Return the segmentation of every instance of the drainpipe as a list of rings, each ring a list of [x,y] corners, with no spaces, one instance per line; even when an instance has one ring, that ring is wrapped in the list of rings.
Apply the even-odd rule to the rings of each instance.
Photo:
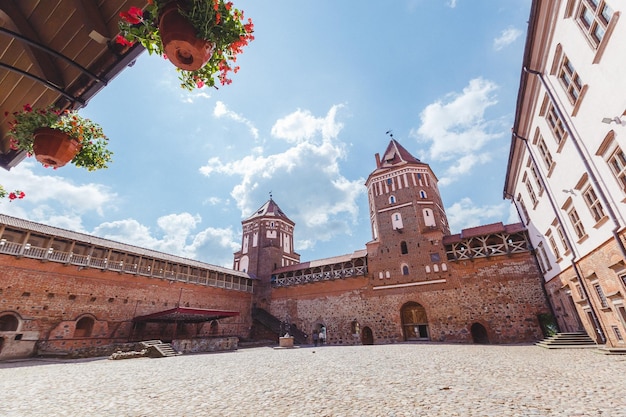
[[[605,333],[598,318],[587,289],[582,274],[576,261],[577,257],[575,248],[569,236],[568,230],[565,226],[560,214],[561,212],[557,207],[543,174],[539,169],[539,178],[543,187],[546,191],[546,195],[562,231],[567,244],[572,251],[573,256],[570,261],[586,298],[593,318],[593,324],[596,328],[603,344],[606,342]],[[512,131],[513,137],[524,142],[527,151],[535,167],[539,166],[536,162],[536,160],[528,142],[528,139],[520,136],[516,133]],[[547,295],[544,287],[544,293]]]
[[[569,136],[571,137],[577,152],[583,163],[586,171],[590,178],[595,190],[601,199],[603,204],[607,209],[608,214],[615,226],[612,230],[612,234],[624,259],[626,259],[626,248],[624,244],[617,233],[621,226],[613,209],[606,195],[583,152],[577,137],[574,135],[572,130],[560,109],[556,100],[545,79],[543,73],[523,67],[524,71],[533,75],[537,75],[548,95],[559,117],[563,122],[565,128]]]

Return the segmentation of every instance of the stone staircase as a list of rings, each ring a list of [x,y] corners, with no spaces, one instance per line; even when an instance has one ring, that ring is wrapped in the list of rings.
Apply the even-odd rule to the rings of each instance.
[[[252,318],[279,336],[282,336],[287,333],[294,337],[295,344],[307,344],[307,335],[294,324],[290,324],[285,329],[285,324],[280,320],[262,308],[252,308]]]
[[[164,343],[160,340],[149,340],[140,342],[143,348],[147,350],[147,356],[154,358],[161,357],[168,357],[177,356],[181,354],[175,350],[170,343]]]
[[[598,346],[593,339],[592,339],[584,332],[576,332],[572,333],[557,333],[557,334],[544,339],[534,344],[537,346],[548,349],[561,349],[584,348],[598,348]]]

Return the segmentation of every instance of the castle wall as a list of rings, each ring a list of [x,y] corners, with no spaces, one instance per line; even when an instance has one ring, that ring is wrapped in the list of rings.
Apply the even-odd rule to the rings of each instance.
[[[0,359],[28,356],[36,351],[37,344],[42,350],[67,351],[124,342],[140,334],[133,334],[132,318],[174,308],[178,305],[185,307],[235,311],[240,312],[239,316],[219,320],[219,335],[247,337],[251,326],[251,293],[182,282],[80,267],[11,256],[0,255],[0,320],[12,316],[18,319],[17,328],[13,329],[9,323],[5,323],[5,331],[1,331]],[[142,331],[142,336],[177,336],[210,334],[209,325],[192,325],[180,326],[176,334],[173,325],[148,323]],[[89,329],[80,329],[79,320],[85,317]]]
[[[424,307],[427,316],[428,334],[427,341],[473,343],[471,328],[476,322],[486,328],[489,343],[510,343],[533,342],[543,337],[538,318],[539,314],[549,313],[549,309],[538,281],[540,276],[530,253],[453,263],[445,275],[445,280],[419,281],[420,285],[396,286],[390,283],[386,289],[376,275],[277,288],[272,293],[271,313],[282,320],[295,324],[309,334],[321,324],[327,328],[327,343],[334,345],[363,344],[361,333],[366,326],[372,330],[374,343],[379,344],[407,341],[407,334],[403,324],[401,310],[408,303],[417,303]]]

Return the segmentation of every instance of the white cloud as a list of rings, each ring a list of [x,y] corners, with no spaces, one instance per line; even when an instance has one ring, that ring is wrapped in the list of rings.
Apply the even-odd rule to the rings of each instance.
[[[514,27],[510,27],[501,32],[498,38],[494,39],[493,46],[496,51],[498,51],[513,43],[522,35],[522,31]]]
[[[508,212],[509,208],[509,204],[505,202],[495,205],[476,206],[470,198],[464,198],[445,209],[452,234],[460,233],[462,229],[488,224],[500,221]]]
[[[310,111],[299,109],[277,121],[272,128],[272,136],[285,140],[290,146],[277,153],[265,155],[259,149],[237,160],[223,162],[217,157],[211,158],[206,165],[200,168],[200,172],[208,176],[219,174],[241,177],[241,181],[232,189],[231,194],[244,217],[248,216],[267,199],[268,192],[273,191],[275,200],[293,221],[298,224],[299,234],[308,237],[307,247],[313,247],[316,241],[324,241],[339,233],[349,233],[352,225],[357,221],[358,211],[357,199],[364,191],[362,178],[352,181],[341,175],[339,163],[346,155],[346,145],[337,139],[343,125],[336,121],[337,111],[343,106],[337,105],[332,107],[324,117],[315,117]]]
[[[277,121],[272,128],[271,132],[272,136],[280,139],[284,139],[290,143],[315,142],[317,134],[321,133],[320,139],[325,140],[331,140],[337,137],[344,125],[335,120],[337,112],[344,105],[335,105],[329,111],[325,118],[317,118],[309,111],[299,109],[292,113]]]
[[[79,215],[87,213],[96,213],[103,217],[105,208],[110,208],[117,197],[116,193],[110,191],[109,187],[97,183],[77,184],[66,178],[55,175],[38,175],[33,170],[35,163],[31,160],[25,160],[9,172],[0,169],[0,183],[10,190],[19,189],[26,193],[26,198],[7,205],[3,204],[0,209],[4,213],[29,219],[55,225],[69,224],[77,226],[80,222]],[[27,209],[32,209],[31,215],[26,214]]]
[[[252,135],[255,139],[259,139],[259,134],[258,130],[251,121],[227,108],[227,106],[222,101],[217,101],[215,105],[213,113],[216,118],[220,118],[225,117],[237,122],[243,124],[248,127]]]
[[[484,163],[490,160],[489,152],[484,150],[488,143],[504,136],[506,131],[500,123],[485,120],[485,111],[498,103],[495,93],[498,88],[495,83],[481,78],[471,80],[461,93],[450,93],[442,100],[438,100],[425,108],[420,115],[421,126],[417,129],[413,129],[410,134],[420,142],[429,145],[425,157],[432,161],[455,161],[454,165],[442,176],[442,186],[454,182],[456,174],[468,174],[473,166]]]
[[[200,216],[186,213],[164,215],[157,220],[158,228],[154,231],[134,219],[127,219],[103,223],[94,229],[93,234],[104,238],[183,257],[211,262],[226,267],[232,267],[233,253],[240,247],[240,243],[235,240],[235,234],[231,228],[217,228],[209,227],[196,233],[193,232],[201,222]]]
[[[455,8],[457,4],[457,0],[449,0],[447,4],[450,8]]]

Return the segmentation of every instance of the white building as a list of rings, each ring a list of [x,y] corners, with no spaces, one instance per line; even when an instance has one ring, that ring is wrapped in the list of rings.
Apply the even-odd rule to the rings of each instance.
[[[512,200],[529,231],[529,236],[545,279],[545,286],[561,331],[568,332],[584,330],[599,343],[612,347],[626,347],[626,310],[625,306],[626,284],[626,17],[622,17],[626,4],[623,0],[533,0],[530,17],[504,192],[505,198]]]

